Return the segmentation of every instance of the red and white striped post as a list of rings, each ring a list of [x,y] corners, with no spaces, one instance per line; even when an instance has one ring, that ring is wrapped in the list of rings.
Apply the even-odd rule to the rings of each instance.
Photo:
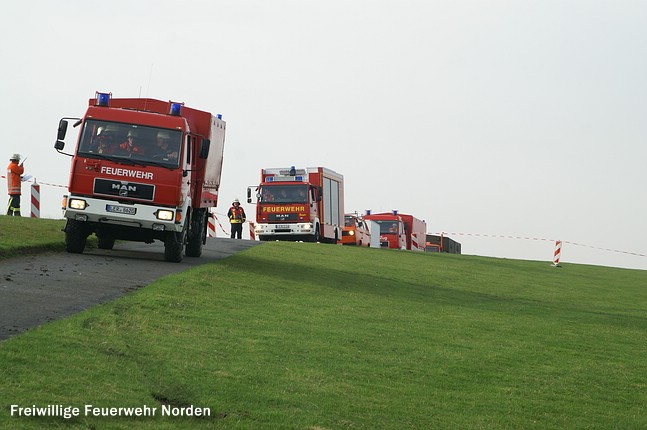
[[[214,216],[214,215],[210,213],[208,217],[208,227],[207,231],[208,237],[216,237],[215,221]]]
[[[561,240],[557,240],[555,244],[555,249],[553,259],[553,266],[558,267],[560,267],[559,264],[561,256],[561,250],[562,242]]]
[[[254,227],[255,227],[254,223],[250,221],[249,224],[249,230],[250,240],[256,240],[255,236]]]
[[[31,218],[40,218],[40,186],[34,177],[34,181],[31,187]]]

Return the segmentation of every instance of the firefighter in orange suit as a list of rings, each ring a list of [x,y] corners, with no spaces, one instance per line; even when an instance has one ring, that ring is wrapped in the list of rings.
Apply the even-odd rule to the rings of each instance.
[[[24,168],[22,163],[19,164],[20,158],[20,154],[13,154],[10,159],[10,163],[7,168],[7,178],[9,199],[7,211],[7,216],[21,216],[20,209],[21,187],[21,177],[24,172]]]
[[[242,239],[242,226],[246,219],[245,211],[240,205],[239,199],[235,199],[232,204],[232,206],[229,210],[227,214],[230,222],[231,228],[231,238],[235,238]]]

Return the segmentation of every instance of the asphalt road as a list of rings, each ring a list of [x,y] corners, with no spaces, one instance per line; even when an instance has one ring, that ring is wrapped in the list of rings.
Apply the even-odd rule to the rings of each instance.
[[[107,302],[143,287],[162,276],[187,270],[191,267],[221,259],[260,243],[252,241],[223,238],[208,238],[201,258],[184,257],[181,263],[163,262],[163,243],[146,244],[134,242],[117,242],[113,250],[90,249],[82,254],[69,254],[65,252],[29,255],[0,260],[0,341],[50,321],[68,316],[100,303]]]

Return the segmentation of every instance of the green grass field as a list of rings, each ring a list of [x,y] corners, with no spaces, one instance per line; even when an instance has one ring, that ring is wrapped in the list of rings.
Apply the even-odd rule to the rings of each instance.
[[[365,249],[317,244],[272,242],[158,281],[126,297],[55,322],[0,343],[0,428],[147,429],[170,428],[259,429],[647,429],[647,271],[564,264],[559,270],[548,263],[466,256]],[[71,419],[10,416],[11,405],[25,407],[55,405],[80,408],[80,416]],[[85,405],[107,408],[156,407],[156,416],[138,417],[85,415]],[[211,417],[161,417],[161,407],[209,408]]]
[[[0,216],[0,259],[13,256],[19,253],[49,250],[60,250],[64,249],[64,235],[61,231],[65,224],[65,220],[39,219],[34,219],[27,217],[16,217]]]

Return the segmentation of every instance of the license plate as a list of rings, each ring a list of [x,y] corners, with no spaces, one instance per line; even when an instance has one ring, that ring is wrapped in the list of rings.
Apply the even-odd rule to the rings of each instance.
[[[106,211],[109,212],[123,214],[131,215],[135,215],[136,213],[136,208],[132,207],[119,206],[115,205],[106,205]]]
[[[289,229],[290,227],[290,225],[282,225],[278,224],[280,225],[275,225],[275,229]]]

